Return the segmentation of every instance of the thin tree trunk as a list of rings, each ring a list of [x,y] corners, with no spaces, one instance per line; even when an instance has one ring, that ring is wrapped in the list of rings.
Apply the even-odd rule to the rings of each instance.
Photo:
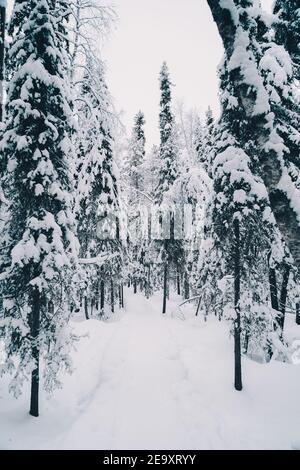
[[[177,293],[180,297],[181,293],[181,283],[180,274],[181,273],[177,272]]]
[[[105,287],[104,280],[101,280],[100,283],[100,311],[102,315],[104,311],[105,301]]]
[[[35,368],[32,372],[31,377],[31,387],[30,406],[30,410],[29,412],[31,416],[38,417],[39,415],[39,344],[38,344],[40,325],[40,307],[41,302],[39,290],[35,289],[33,293],[32,300],[31,329],[32,356],[35,363]]]
[[[100,284],[98,279],[96,285],[96,290],[94,302],[95,304],[95,308],[98,313],[99,310],[99,286],[100,288],[99,284]]]
[[[200,308],[202,299],[202,295],[201,297],[200,295],[199,300],[197,304],[197,308],[195,316],[197,317],[199,313]]]
[[[299,325],[300,325],[300,305],[299,301],[296,305],[296,324]]]
[[[92,319],[93,315],[94,303],[94,299],[92,297],[91,304],[90,316]]]
[[[4,67],[5,45],[5,33],[6,13],[6,9],[5,2],[4,4],[0,6],[0,122],[4,121],[3,120],[4,108]]]
[[[164,278],[163,295],[163,308],[162,313],[165,314],[166,312],[167,300],[167,296],[168,278],[168,266],[166,261],[164,268]]]
[[[240,255],[240,231],[239,222],[236,218],[234,222],[235,247],[234,248],[234,298],[236,317],[234,323],[234,346],[235,368],[235,388],[238,392],[242,390],[242,381],[241,358],[241,329],[240,306],[240,285],[241,281],[240,262],[241,264]]]
[[[184,274],[184,300],[185,300],[189,299],[190,295],[190,289],[188,279],[188,274],[186,271]]]
[[[280,329],[280,337],[282,341],[283,339],[284,326],[285,320],[286,304],[288,289],[288,285],[290,273],[290,266],[286,265],[283,276],[282,285],[280,295],[279,310],[279,314],[277,318],[277,322]]]
[[[88,300],[86,296],[84,299],[84,308],[86,320],[90,319],[89,318],[88,307]]]
[[[271,303],[272,309],[278,312],[279,311],[278,294],[277,281],[276,272],[274,268],[269,267],[269,281],[270,291]],[[273,354],[272,342],[268,340],[268,344],[267,346],[268,352],[270,359],[272,358]],[[275,323],[275,321],[273,327],[275,331],[277,327]]]
[[[115,305],[114,287],[114,285],[113,280],[111,280],[111,312],[114,313],[115,309],[114,307]]]
[[[135,278],[133,282],[134,294],[137,294],[137,283]]]
[[[169,300],[170,296],[170,281],[169,276],[168,274],[167,279],[166,292],[167,300]]]
[[[279,310],[278,297],[277,280],[276,276],[276,272],[274,268],[269,268],[269,281],[270,289],[271,303],[272,309],[276,310],[277,311]]]
[[[125,309],[124,308],[124,287],[122,283],[121,288],[121,308]]]
[[[122,287],[120,284],[118,289],[119,299],[119,307],[121,310],[122,306]]]

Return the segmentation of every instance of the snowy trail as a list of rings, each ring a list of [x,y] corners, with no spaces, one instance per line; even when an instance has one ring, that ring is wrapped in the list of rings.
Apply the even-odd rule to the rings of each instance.
[[[27,415],[28,389],[18,401],[7,395],[7,387],[0,382],[0,449],[188,449],[283,449],[300,448],[300,408],[299,401],[300,381],[299,366],[277,362],[262,365],[243,358],[244,391],[240,394],[233,389],[233,345],[225,322],[220,323],[213,316],[206,324],[203,319],[192,316],[184,321],[170,315],[179,301],[178,297],[168,304],[168,316],[161,316],[161,295],[157,294],[148,301],[140,295],[134,295],[126,289],[126,312],[117,315],[109,322],[94,320],[74,322],[75,333],[83,335],[73,356],[75,371],[71,376],[65,376],[63,388],[47,401],[42,393],[41,416],[38,420]]]
[[[182,447],[182,432],[178,433],[178,429],[183,427],[183,422],[178,410],[178,404],[175,393],[176,385],[186,379],[184,367],[179,361],[180,353],[174,337],[170,330],[170,321],[153,311],[149,311],[149,304],[142,306],[137,310],[134,304],[136,299],[132,299],[127,308],[128,314],[122,319],[105,355],[106,359],[99,372],[100,376],[109,377],[109,382],[101,385],[90,402],[82,417],[78,419],[72,430],[63,441],[63,447],[72,448],[82,445],[80,436],[85,435],[85,442],[89,448],[94,448],[100,445],[112,448],[158,448],[161,443],[161,434],[168,436],[168,440],[176,447]]]

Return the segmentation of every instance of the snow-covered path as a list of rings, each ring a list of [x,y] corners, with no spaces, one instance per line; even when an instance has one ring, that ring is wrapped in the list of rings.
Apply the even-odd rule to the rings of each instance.
[[[63,389],[48,401],[43,399],[40,419],[35,420],[27,415],[27,393],[17,402],[7,396],[5,388],[0,386],[0,448],[105,449],[193,449],[286,448],[300,447],[300,407],[299,402],[300,376],[298,367],[274,362],[268,365],[261,365],[247,360],[243,360],[244,383],[245,387],[242,393],[234,392],[232,384],[232,345],[226,324],[211,319],[207,324],[200,318],[185,321],[160,314],[161,300],[159,295],[148,301],[139,295],[134,296],[127,291],[126,312],[111,322],[100,322],[96,320],[82,321],[74,323],[75,332],[90,335],[82,338],[74,357],[76,369],[73,375],[65,377]],[[169,312],[175,311],[175,301],[169,305]]]
[[[182,446],[182,435],[177,431],[183,425],[178,410],[176,398],[176,384],[182,382],[185,378],[185,370],[179,360],[179,352],[175,337],[170,329],[170,322],[154,312],[144,312],[140,310],[128,315],[118,324],[114,335],[105,354],[105,360],[98,373],[104,378],[104,382],[90,402],[85,412],[72,429],[62,444],[67,447],[75,447],[80,444],[80,436],[84,433],[86,445],[93,448],[101,443],[110,447],[123,448],[144,447],[155,448],[160,445],[160,440],[162,433],[166,435],[176,448]],[[99,409],[99,413],[94,412]]]

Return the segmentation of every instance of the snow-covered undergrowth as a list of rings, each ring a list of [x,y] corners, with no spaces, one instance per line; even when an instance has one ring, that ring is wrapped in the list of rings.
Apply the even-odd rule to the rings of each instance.
[[[117,315],[113,321],[101,322],[94,320],[73,322],[75,333],[83,335],[73,356],[75,368],[73,375],[64,377],[64,387],[49,399],[42,397],[41,418],[33,418],[28,415],[28,390],[17,401],[8,395],[5,380],[0,381],[0,449],[221,449],[287,449],[300,448],[300,366],[273,361],[269,364],[260,364],[243,358],[244,390],[240,393],[233,390],[233,345],[228,333],[228,326],[212,317],[206,324],[202,318],[190,318],[184,321],[171,315],[178,300],[169,303],[169,315],[164,317],[160,314],[161,297],[157,295],[149,301],[138,295],[134,296],[126,291],[126,313]],[[300,338],[300,327],[293,327],[292,339]]]

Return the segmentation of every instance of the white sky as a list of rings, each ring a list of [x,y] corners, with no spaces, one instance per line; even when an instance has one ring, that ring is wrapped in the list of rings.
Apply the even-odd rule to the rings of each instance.
[[[114,0],[114,4],[119,17],[116,27],[103,51],[103,55],[108,67],[108,84],[115,99],[117,108],[124,111],[123,121],[129,131],[132,127],[133,117],[140,108],[146,115],[146,135],[148,146],[158,142],[159,85],[158,76],[162,62],[166,60],[169,66],[172,80],[176,86],[173,90],[174,101],[183,100],[188,108],[197,108],[203,114],[210,104],[216,116],[219,111],[217,67],[222,57],[222,44],[208,6],[206,0]],[[263,0],[263,3],[271,4],[272,0]]]
[[[173,101],[183,101],[187,108],[197,108],[203,115],[209,104],[217,116],[219,111],[217,68],[223,53],[222,44],[207,4],[207,0],[105,0],[104,4],[113,3],[119,17],[115,29],[106,42],[102,53],[108,67],[107,82],[114,99],[117,109],[124,111],[123,122],[130,133],[135,113],[140,109],[146,114],[146,135],[148,147],[159,141],[158,123],[159,103],[160,98],[158,77],[162,63],[165,59],[169,66],[172,80],[175,85],[173,89]],[[262,0],[263,4],[268,8],[274,0]],[[8,0],[9,8],[14,0]]]
[[[111,91],[116,100],[116,105],[125,112],[123,119],[127,129],[131,130],[133,117],[140,108],[146,115],[146,136],[149,146],[159,141],[158,126],[159,100],[160,99],[158,78],[161,64],[165,59],[169,65],[172,82],[176,85],[173,89],[174,102],[182,99],[188,108],[198,108],[203,114],[210,104],[215,113],[219,113],[218,92],[218,83],[216,68],[222,57],[222,45],[208,7],[206,0],[115,0],[115,5],[119,18],[116,28],[103,52],[108,68],[108,83]]]

